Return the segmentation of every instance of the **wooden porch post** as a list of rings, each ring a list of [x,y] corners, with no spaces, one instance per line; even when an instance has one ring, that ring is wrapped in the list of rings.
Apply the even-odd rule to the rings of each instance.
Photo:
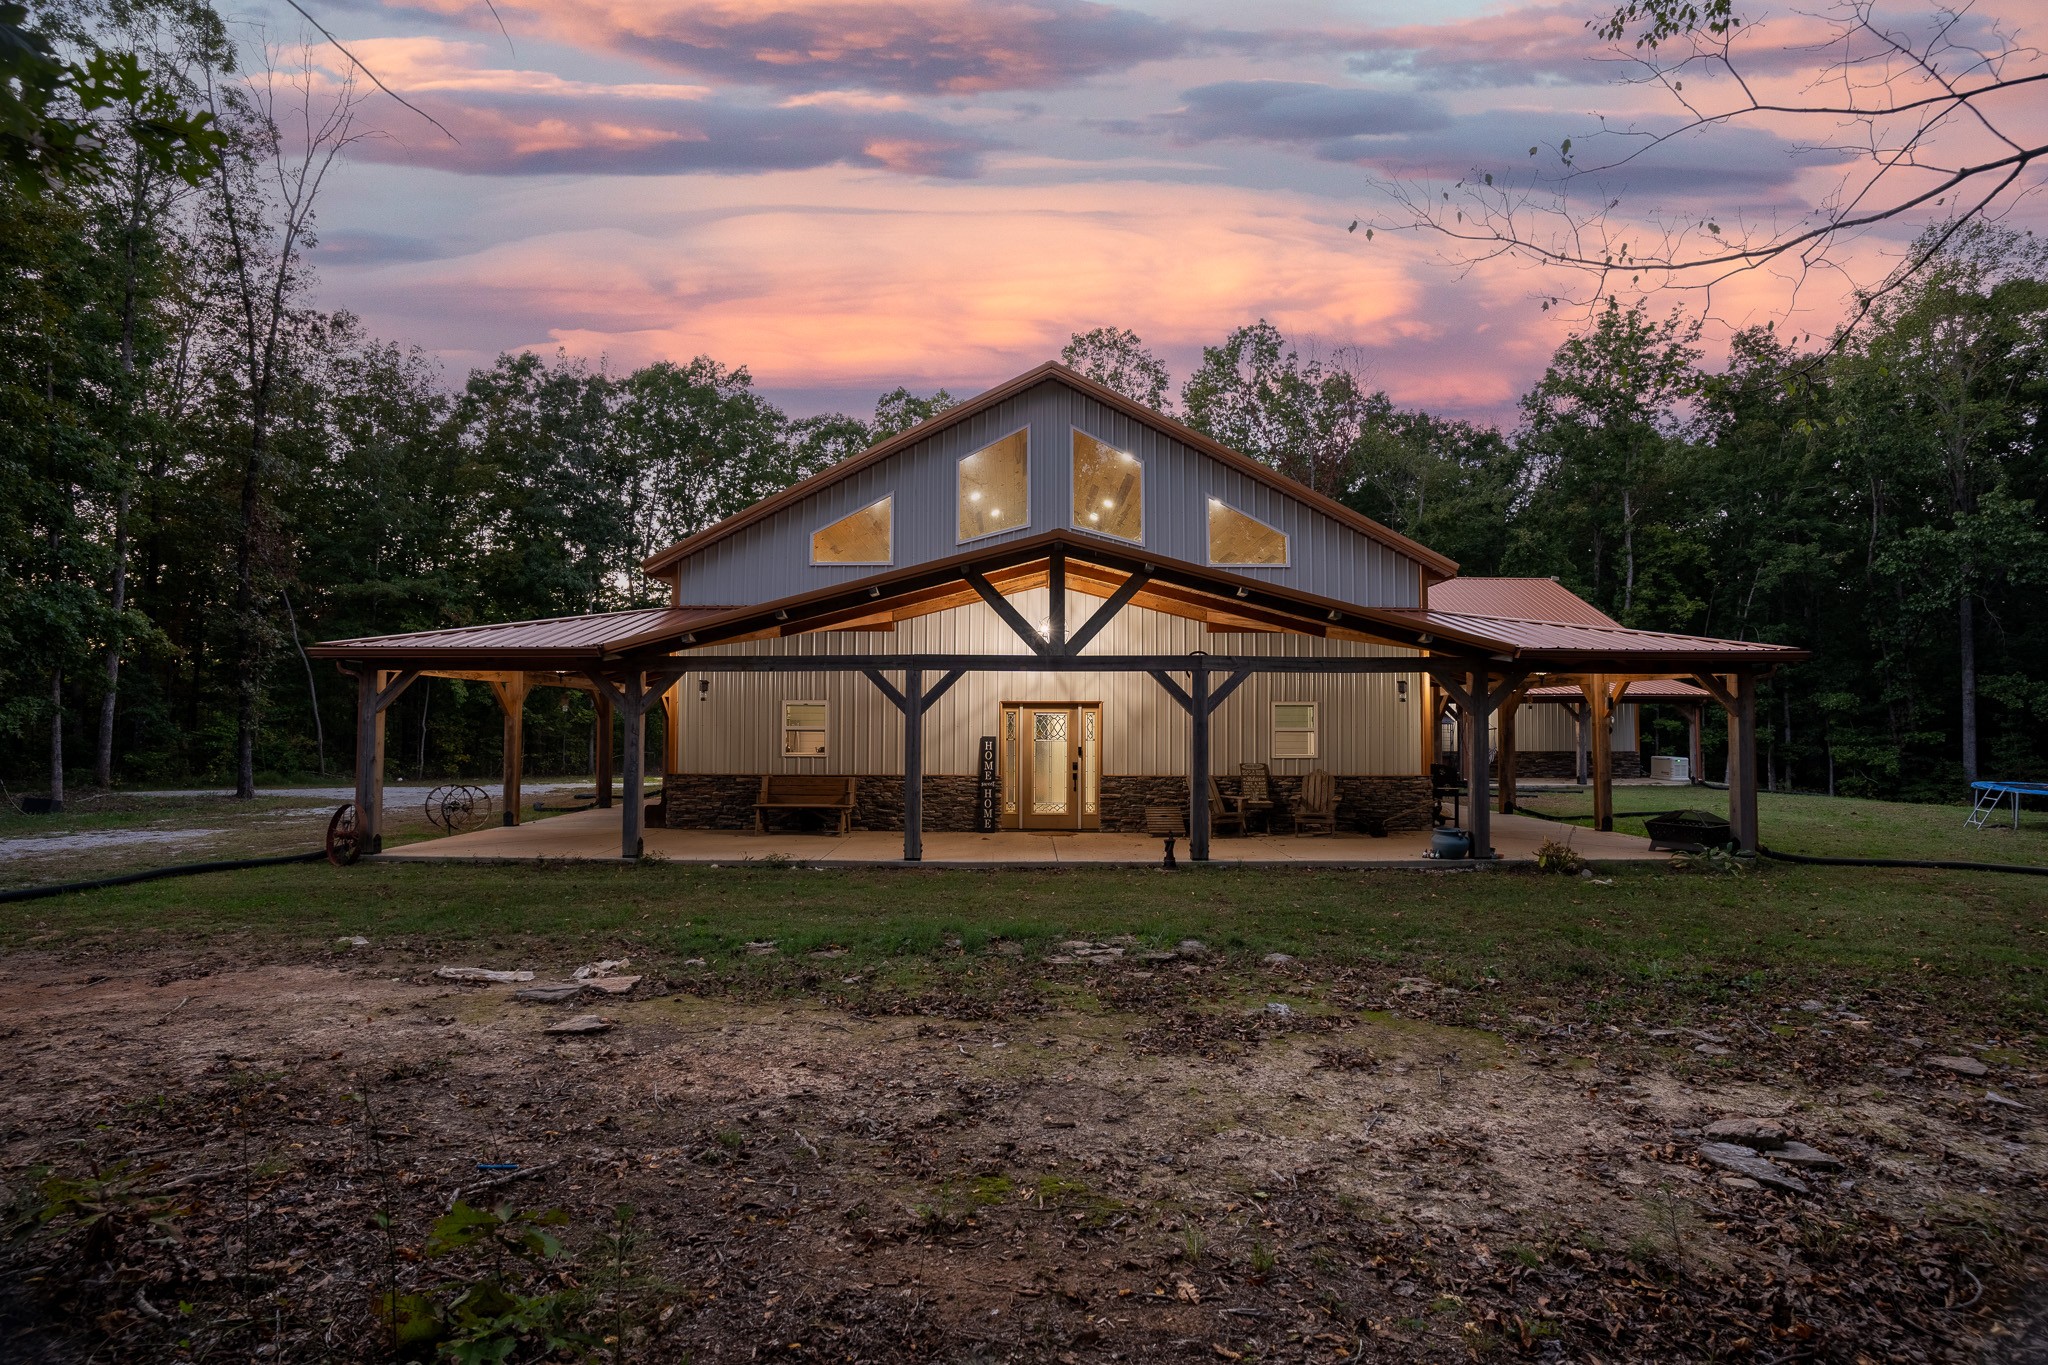
[[[1590,732],[1587,719],[1589,711],[1583,698],[1584,690],[1582,686],[1582,700],[1571,707],[1574,723],[1575,778],[1577,785],[1584,786],[1588,785],[1590,764],[1589,759]]]
[[[664,715],[664,731],[662,753],[661,773],[664,778],[682,771],[681,723],[683,694],[681,678],[677,678],[661,695],[661,704]]]
[[[624,741],[622,769],[622,830],[621,857],[630,860],[638,859],[644,851],[645,793],[644,789],[645,715],[650,698],[646,692],[643,675],[636,670],[625,676],[621,711],[624,723]]]
[[[1498,762],[1499,800],[1498,810],[1502,814],[1514,814],[1517,800],[1518,758],[1516,721],[1521,702],[1521,694],[1519,689],[1507,698],[1500,711],[1500,742]]]
[[[1703,748],[1703,704],[1695,702],[1688,710],[1688,741],[1689,779],[1694,785],[1705,782]]]
[[[1730,765],[1729,798],[1731,833],[1742,852],[1755,853],[1759,842],[1757,822],[1756,717],[1756,676],[1744,670],[1731,676],[1734,705],[1730,712]]]
[[[1211,764],[1210,727],[1210,679],[1206,661],[1197,657],[1191,668],[1189,696],[1191,704],[1188,709],[1191,745],[1190,759],[1189,856],[1192,862],[1207,862],[1210,855],[1210,816],[1207,787]]]
[[[1466,710],[1468,714],[1465,737],[1467,756],[1467,782],[1471,815],[1472,858],[1486,861],[1494,856],[1489,836],[1491,815],[1488,723],[1491,713],[1488,706],[1489,676],[1485,668],[1474,668],[1469,677],[1471,704]]]
[[[360,852],[381,853],[385,748],[384,712],[420,675],[412,669],[397,673],[367,667],[358,673],[358,702],[355,797],[354,801]]]
[[[613,802],[613,710],[610,697],[602,692],[594,693],[595,711],[594,742],[596,798],[594,803],[600,808],[609,808]]]
[[[358,693],[354,802],[360,847],[369,852],[378,852],[381,837],[382,773],[385,728],[383,711],[377,706],[380,673],[372,668],[357,673]]]
[[[923,671],[913,668],[905,671],[903,692],[904,756],[903,790],[904,794],[904,862],[920,862],[922,857],[922,790],[923,760],[922,751],[924,700]]]
[[[1595,674],[1581,686],[1587,700],[1591,747],[1591,777],[1594,799],[1595,829],[1610,832],[1613,828],[1612,759],[1612,711],[1609,680],[1606,674]]]
[[[510,827],[520,825],[522,816],[523,709],[530,688],[527,676],[521,672],[506,674],[503,680],[491,682],[504,714],[503,747],[503,825]]]

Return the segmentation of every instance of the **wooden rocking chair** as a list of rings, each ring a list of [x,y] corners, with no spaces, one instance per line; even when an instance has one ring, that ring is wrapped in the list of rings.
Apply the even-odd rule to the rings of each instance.
[[[1233,831],[1240,835],[1247,833],[1243,797],[1223,795],[1215,776],[1208,778],[1208,799],[1212,832],[1218,835]]]
[[[1310,772],[1304,777],[1301,795],[1292,802],[1290,810],[1295,834],[1323,833],[1334,834],[1337,798],[1334,779],[1330,773],[1319,769]]]

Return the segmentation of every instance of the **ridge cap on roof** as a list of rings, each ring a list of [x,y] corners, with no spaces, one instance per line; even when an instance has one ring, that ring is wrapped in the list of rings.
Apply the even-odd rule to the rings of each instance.
[[[1431,569],[1446,579],[1456,577],[1457,562],[1174,419],[1093,380],[1054,360],[1048,360],[758,501],[724,519],[645,558],[639,567],[650,576],[790,504],[962,421],[985,408],[1052,378],[1059,380],[1200,452],[1238,465],[1243,472]]]

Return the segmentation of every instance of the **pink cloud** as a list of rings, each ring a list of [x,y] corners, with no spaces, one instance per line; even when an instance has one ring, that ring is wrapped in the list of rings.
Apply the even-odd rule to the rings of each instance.
[[[751,102],[696,85],[631,82],[612,85],[565,79],[548,72],[484,67],[482,45],[410,38],[365,40],[354,48],[385,84],[436,119],[454,136],[424,130],[410,112],[382,102],[368,106],[386,135],[358,144],[359,158],[475,174],[667,174],[783,170],[841,163],[916,175],[972,175],[988,139],[881,100]],[[344,74],[338,57],[323,49],[307,54],[334,82]]]
[[[590,49],[616,52],[727,82],[800,89],[851,87],[952,94],[1054,87],[1192,51],[1211,40],[1189,26],[1095,0],[648,0],[581,0],[572,6],[545,0],[499,0],[497,8],[515,28]],[[473,0],[403,0],[393,5],[479,27],[493,22]]]

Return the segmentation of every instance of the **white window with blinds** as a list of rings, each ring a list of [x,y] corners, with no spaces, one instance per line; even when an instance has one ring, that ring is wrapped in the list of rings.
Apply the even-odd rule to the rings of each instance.
[[[797,758],[825,757],[826,750],[827,702],[820,700],[786,701],[782,704],[782,753],[784,757]]]
[[[1318,757],[1318,707],[1316,703],[1302,702],[1275,702],[1273,706],[1272,756],[1276,759],[1312,759]]]

